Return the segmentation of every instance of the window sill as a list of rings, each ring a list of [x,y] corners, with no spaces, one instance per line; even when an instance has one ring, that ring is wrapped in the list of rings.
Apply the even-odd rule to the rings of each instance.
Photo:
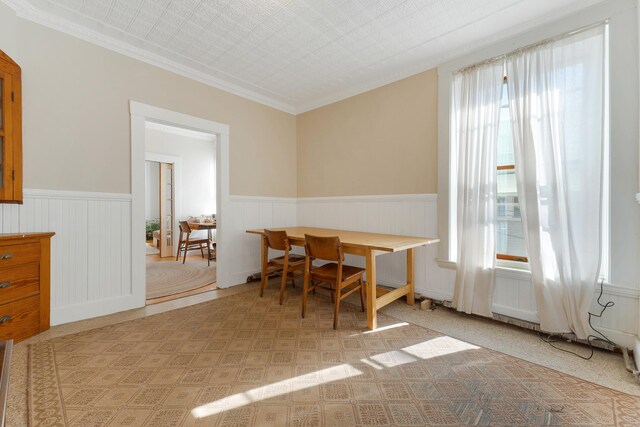
[[[495,269],[497,277],[506,277],[515,279],[520,280],[531,280],[531,274],[528,268],[528,264],[525,264],[527,269],[523,268],[516,268],[513,266],[502,264],[505,261],[501,261],[501,265],[497,265]],[[457,266],[456,262],[440,259],[436,259],[437,263],[439,267],[454,270],[456,270]],[[516,264],[523,264],[521,263],[513,263]]]

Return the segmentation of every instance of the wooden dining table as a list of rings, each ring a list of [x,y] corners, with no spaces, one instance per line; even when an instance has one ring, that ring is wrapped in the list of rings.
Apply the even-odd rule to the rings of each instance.
[[[317,236],[339,236],[344,253],[362,256],[366,258],[366,300],[368,328],[374,330],[377,326],[377,310],[406,295],[407,304],[414,305],[414,276],[415,248],[439,242],[437,238],[394,235],[300,226],[298,227],[274,228],[274,230],[285,230],[292,246],[305,246],[305,234]],[[376,257],[388,253],[402,252],[406,251],[406,284],[395,289],[390,290],[377,287],[376,270]],[[266,272],[268,260],[268,248],[263,229],[246,230],[247,233],[261,235],[261,252],[262,280],[266,280]]]
[[[211,221],[207,222],[189,222],[189,227],[193,230],[206,230],[207,232],[209,242],[208,249],[208,254],[209,260],[216,259],[217,255],[216,254],[216,250],[214,249],[212,254],[211,248],[212,238],[212,230],[216,229],[217,227],[216,221]]]

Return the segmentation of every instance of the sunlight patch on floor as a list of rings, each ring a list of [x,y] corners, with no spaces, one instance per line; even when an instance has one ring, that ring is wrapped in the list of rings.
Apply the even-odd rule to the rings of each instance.
[[[343,364],[320,370],[315,372],[322,380],[310,382],[307,374],[256,388],[242,393],[238,393],[213,402],[208,403],[192,409],[191,413],[194,417],[199,419],[218,414],[229,410],[238,408],[259,401],[298,391],[317,386],[322,384],[341,380],[362,374],[362,372],[348,364]]]

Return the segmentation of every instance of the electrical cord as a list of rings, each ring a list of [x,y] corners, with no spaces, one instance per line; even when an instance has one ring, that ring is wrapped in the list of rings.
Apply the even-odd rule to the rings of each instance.
[[[604,304],[600,301],[603,295],[604,278],[600,283],[600,291],[597,302],[601,309],[599,314],[588,312],[588,322],[590,327],[597,335],[590,334],[587,338],[587,343],[591,352],[588,356],[584,356],[576,352],[558,347],[553,344],[559,342],[562,340],[571,341],[566,339],[562,333],[550,334],[545,338],[538,332],[540,339],[548,344],[555,349],[574,355],[584,360],[589,360],[593,357],[594,349],[592,342],[597,341],[601,341],[617,348],[617,345],[592,325],[592,318],[594,317],[601,318],[607,309],[614,306],[616,302],[609,301]]]

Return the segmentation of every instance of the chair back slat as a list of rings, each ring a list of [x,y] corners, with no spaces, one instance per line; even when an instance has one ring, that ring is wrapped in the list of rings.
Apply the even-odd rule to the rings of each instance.
[[[305,248],[309,256],[313,258],[331,261],[338,261],[340,262],[344,260],[344,256],[342,252],[339,237],[336,236],[332,237],[322,237],[305,234]]]
[[[182,221],[179,221],[180,231],[188,234],[191,233],[191,229],[189,225],[188,221],[184,220],[180,220]]]
[[[277,250],[282,250],[284,251],[292,249],[288,241],[288,237],[286,231],[278,230],[271,230],[265,229],[264,231],[268,246],[272,249]]]

